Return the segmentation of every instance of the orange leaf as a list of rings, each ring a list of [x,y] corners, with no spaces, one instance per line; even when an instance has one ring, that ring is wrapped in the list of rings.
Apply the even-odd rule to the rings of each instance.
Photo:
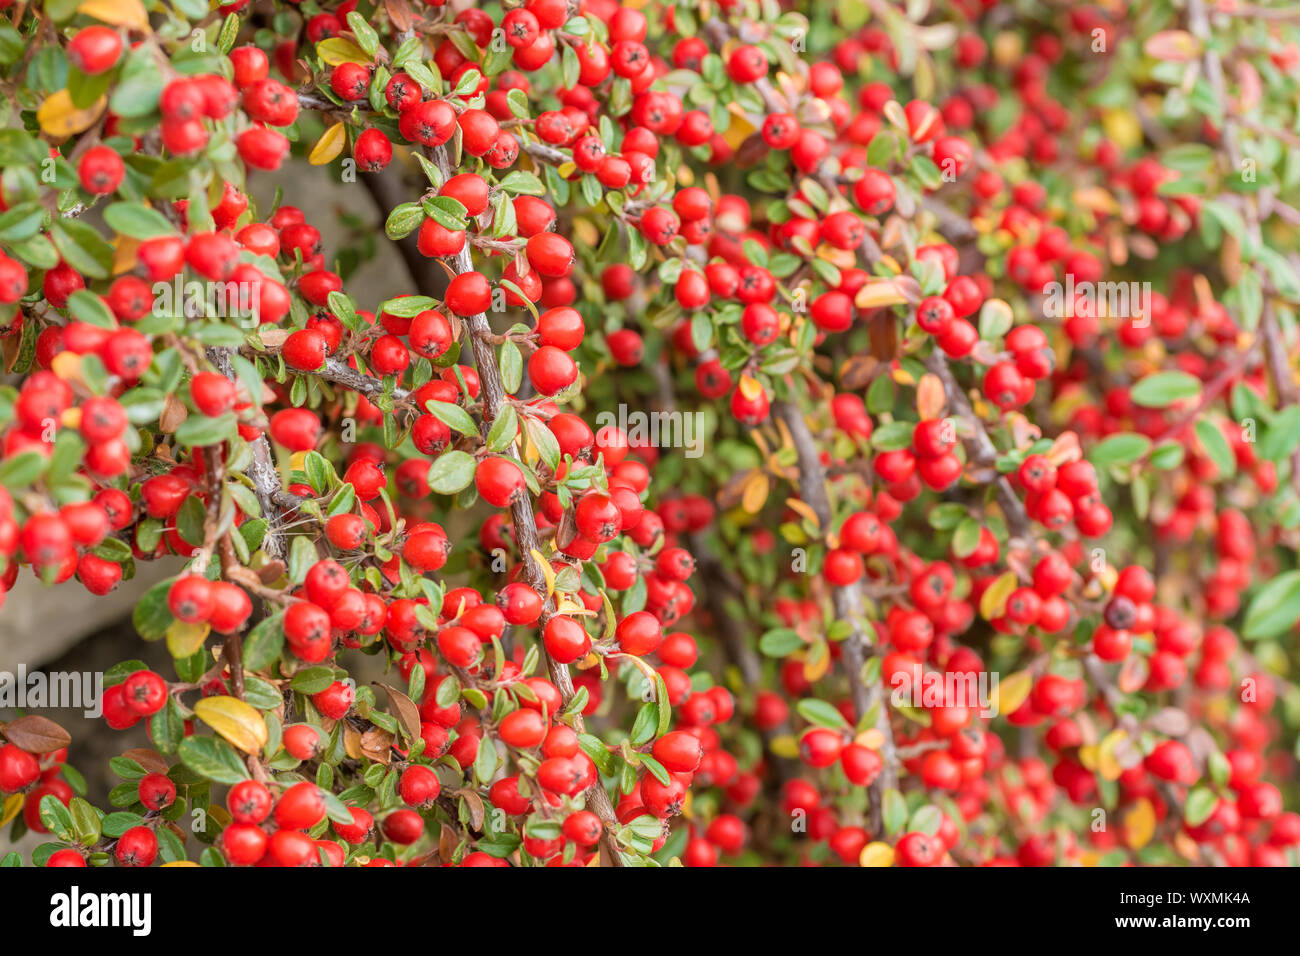
[[[763,507],[767,499],[770,487],[767,477],[761,473],[755,473],[746,484],[742,494],[741,506],[744,511],[750,514],[757,514]]]
[[[1137,850],[1149,843],[1155,832],[1157,820],[1154,809],[1150,801],[1145,798],[1139,798],[1123,816],[1122,825],[1125,843],[1131,850]]]
[[[855,306],[860,309],[868,309],[896,305],[906,302],[907,298],[894,279],[878,279],[867,282],[858,292],[855,298]]]
[[[946,396],[942,382],[938,376],[932,373],[926,373],[922,377],[917,387],[917,407],[921,419],[928,420],[937,418],[941,415],[946,403]]]
[[[820,523],[816,513],[807,503],[799,499],[793,498],[787,498],[784,503],[792,510],[807,520],[816,528],[820,529]]]
[[[1145,41],[1144,52],[1149,56],[1162,61],[1186,62],[1196,58],[1200,54],[1201,42],[1190,33],[1184,30],[1166,30],[1155,33]]]
[[[757,379],[747,374],[742,374],[738,386],[743,396],[749,400],[753,400],[763,393],[763,386]]]

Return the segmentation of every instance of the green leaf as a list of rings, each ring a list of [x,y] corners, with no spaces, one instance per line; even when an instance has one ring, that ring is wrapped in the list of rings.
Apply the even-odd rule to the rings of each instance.
[[[480,432],[473,418],[461,407],[457,404],[435,400],[429,400],[426,404],[428,411],[439,419],[454,431],[466,435],[476,435]]]
[[[138,202],[117,202],[104,209],[104,219],[107,225],[119,234],[140,240],[148,239],[175,233],[175,229],[167,219],[156,210]]]
[[[1186,825],[1194,827],[1202,825],[1212,815],[1218,803],[1218,798],[1214,792],[1206,787],[1195,787],[1188,793],[1183,810],[1183,818]]]
[[[41,798],[38,809],[41,821],[52,835],[65,842],[75,842],[76,836],[73,818],[69,809],[54,794],[47,794]]]
[[[84,799],[80,797],[74,797],[69,804],[77,842],[83,846],[91,846],[99,840],[101,833],[101,822],[98,814],[92,806]]]
[[[503,344],[499,359],[499,367],[503,388],[510,393],[516,392],[519,388],[522,381],[523,367],[522,355],[517,345],[512,341],[508,341]]]
[[[421,224],[425,217],[425,211],[419,202],[404,202],[394,207],[387,217],[385,224],[385,233],[391,240],[400,240],[415,231]]]
[[[772,657],[784,657],[807,646],[802,637],[794,629],[784,628],[779,628],[768,631],[761,636],[759,642],[759,651],[765,655]]]
[[[30,485],[42,475],[47,465],[47,459],[37,451],[26,451],[0,462],[0,485],[13,489],[19,489]]]
[[[310,695],[318,693],[331,686],[334,681],[334,673],[331,668],[322,666],[315,666],[306,668],[294,674],[289,685],[294,691]]]
[[[163,753],[175,753],[184,737],[184,718],[175,699],[169,696],[166,705],[150,719],[149,727],[151,739],[157,749]]]
[[[1136,404],[1146,407],[1159,408],[1167,407],[1175,402],[1195,397],[1201,393],[1201,381],[1187,372],[1175,371],[1166,371],[1147,376],[1135,384],[1130,391],[1131,400]]]
[[[670,776],[666,768],[655,758],[647,754],[639,755],[640,763],[661,783],[665,785],[669,784],[670,780]]]
[[[638,713],[629,737],[629,741],[633,747],[639,747],[647,743],[655,737],[659,721],[658,710],[658,705],[652,701],[642,705]]]
[[[501,180],[500,186],[505,192],[515,195],[543,196],[546,192],[544,184],[536,175],[522,170],[517,170],[511,172]]]
[[[166,599],[173,580],[169,579],[152,586],[138,601],[133,611],[133,623],[137,631],[144,640],[151,641],[161,639],[174,619]]]
[[[261,620],[245,637],[243,643],[243,662],[246,669],[254,671],[263,670],[270,666],[280,655],[285,639],[283,625],[284,611]]]
[[[524,421],[526,433],[529,439],[536,448],[542,460],[554,471],[560,463],[561,451],[554,434],[546,424],[539,419],[529,416]]]
[[[179,443],[191,447],[205,447],[219,444],[235,437],[237,433],[237,420],[234,412],[227,412],[215,418],[194,413],[188,416],[177,429],[174,436]]]
[[[513,405],[505,405],[498,414],[492,425],[487,437],[487,446],[490,451],[497,452],[503,452],[513,444],[518,434],[518,417]]]
[[[1254,595],[1247,609],[1241,635],[1249,641],[1278,636],[1292,628],[1300,618],[1300,570],[1293,570],[1282,574],[1270,581]]]
[[[892,788],[885,791],[882,800],[882,818],[887,834],[894,835],[902,831],[908,819],[908,811],[905,799],[897,789]]]
[[[927,804],[917,809],[908,822],[907,828],[909,832],[920,832],[932,836],[937,833],[942,823],[943,815],[939,808],[931,804]]]
[[[475,775],[479,781],[486,784],[490,782],[498,764],[498,754],[494,741],[490,738],[485,738],[479,742],[477,755],[474,761],[474,769]]]
[[[85,289],[79,289],[68,296],[68,309],[74,319],[105,329],[117,329],[117,322],[107,305],[101,297]]]
[[[968,557],[974,553],[979,546],[981,535],[981,524],[977,520],[968,517],[961,520],[953,534],[952,549],[955,556],[962,558]]]
[[[883,451],[899,450],[907,448],[912,444],[912,433],[915,427],[914,423],[901,421],[882,424],[872,433],[871,442],[873,448]]]
[[[843,715],[833,704],[816,698],[806,698],[797,702],[795,708],[797,713],[807,721],[819,726],[837,730],[849,726]]]
[[[1151,440],[1142,435],[1134,433],[1120,433],[1106,438],[1095,446],[1088,459],[1099,469],[1115,465],[1126,465],[1131,464],[1141,458],[1151,446]]]
[[[476,464],[474,458],[466,452],[455,450],[449,450],[442,453],[431,465],[427,479],[432,490],[440,494],[454,494],[469,486],[474,479]]]
[[[246,768],[235,750],[223,741],[213,737],[191,736],[184,739],[179,746],[179,757],[188,768],[202,777],[219,783],[234,784],[250,777]]]
[[[1149,459],[1152,467],[1161,470],[1170,470],[1179,466],[1185,458],[1185,451],[1182,445],[1175,441],[1167,441],[1155,448],[1152,452]]]
[[[1300,446],[1300,406],[1291,405],[1282,410],[1264,429],[1263,434],[1258,442],[1257,453],[1259,457],[1276,462],[1283,460]]]
[[[1218,425],[1209,420],[1201,420],[1196,422],[1194,430],[1200,444],[1216,467],[1220,480],[1230,479],[1236,472],[1236,458]],[[1155,460],[1153,455],[1153,465]]]
[[[50,229],[51,238],[64,260],[77,271],[91,278],[104,279],[109,277],[113,256],[113,247],[90,226],[77,220],[61,219],[53,222]]]
[[[1167,150],[1161,156],[1162,164],[1168,168],[1183,172],[1202,172],[1214,161],[1214,152],[1208,145],[1201,143],[1184,143]]]
[[[325,804],[328,818],[332,821],[346,825],[350,825],[355,821],[350,811],[340,798],[328,789],[320,788],[320,792]]]

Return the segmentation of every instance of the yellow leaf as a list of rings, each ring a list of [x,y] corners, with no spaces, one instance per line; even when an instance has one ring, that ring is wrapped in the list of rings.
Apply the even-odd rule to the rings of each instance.
[[[268,736],[266,725],[260,713],[250,705],[231,696],[215,696],[199,700],[194,707],[195,714],[232,745],[248,754],[258,754],[266,744]]]
[[[575,600],[569,594],[561,594],[557,604],[557,613],[573,616],[595,617],[597,612],[589,609],[583,604]]]
[[[596,225],[586,218],[578,218],[573,221],[571,229],[575,239],[581,240],[582,244],[595,248],[599,245],[602,236]]]
[[[1031,673],[1026,670],[1015,673],[1000,681],[996,693],[996,712],[1002,714],[1010,714],[1019,708],[1027,698],[1033,686],[1033,679]]]
[[[769,745],[769,749],[774,756],[789,759],[798,759],[799,751],[797,739],[791,733],[771,738]]]
[[[562,178],[566,179],[575,172],[577,168],[575,163],[571,162],[566,162],[559,165],[556,169],[558,175]]]
[[[1116,107],[1103,111],[1102,124],[1107,137],[1122,149],[1132,149],[1141,143],[1143,135],[1139,121],[1130,109]]]
[[[1074,207],[1090,211],[1115,215],[1120,211],[1118,203],[1110,192],[1099,186],[1093,186],[1078,189],[1074,191],[1071,203]]]
[[[317,44],[316,49],[318,56],[327,64],[331,66],[337,66],[345,62],[353,62],[368,66],[372,59],[357,45],[350,40],[340,37],[330,37]]]
[[[162,864],[163,867],[197,867],[201,864],[187,860],[177,860]]]
[[[861,852],[859,862],[862,867],[892,867],[894,860],[894,848],[889,844],[884,842],[876,841],[866,845]]]
[[[927,372],[922,377],[917,387],[917,406],[921,419],[926,420],[934,419],[939,417],[946,403],[946,396],[942,382],[936,374]]]
[[[1127,733],[1122,729],[1116,729],[1101,741],[1096,750],[1096,771],[1104,780],[1113,781],[1118,780],[1124,769],[1117,757],[1116,750],[1128,737]]]
[[[767,499],[769,491],[769,483],[767,477],[760,473],[755,473],[746,483],[742,495],[741,506],[743,510],[750,514],[757,514],[763,507]]]
[[[167,628],[166,635],[167,646],[174,659],[188,658],[197,652],[203,645],[211,629],[208,623],[189,623],[176,620]]]
[[[730,124],[724,133],[724,138],[734,151],[755,131],[755,127],[750,123],[743,110],[737,103],[730,103],[729,110],[733,116]]]
[[[811,523],[814,528],[820,529],[820,523],[816,512],[805,501],[791,497],[785,500],[785,504],[792,510]]]
[[[0,828],[4,827],[20,813],[25,799],[24,794],[20,793],[14,793],[9,795],[5,798],[2,806],[0,806]]]
[[[896,365],[890,369],[890,377],[895,383],[906,387],[917,383],[916,381],[908,370],[901,365]]]
[[[831,662],[829,647],[819,639],[809,650],[803,666],[805,679],[812,683],[821,679],[829,670]]]
[[[1154,834],[1157,821],[1153,805],[1145,798],[1141,798],[1123,815],[1122,824],[1125,843],[1131,850],[1139,850],[1149,842]]]
[[[906,297],[892,279],[880,279],[867,282],[858,292],[855,298],[855,306],[861,309],[875,308],[900,304],[906,302]]]
[[[530,553],[539,566],[546,582],[546,597],[549,598],[554,594],[556,574],[549,561],[536,549],[531,549]]]
[[[1004,614],[1007,599],[1018,586],[1018,579],[1014,571],[1006,571],[982,594],[980,602],[980,613],[987,620],[992,620]]]
[[[90,106],[83,109],[76,108],[67,89],[62,89],[48,96],[37,110],[37,119],[42,132],[56,139],[63,139],[86,130],[98,120],[106,108],[107,96],[102,96]]]
[[[124,26],[145,33],[151,32],[147,14],[140,0],[84,0],[77,7],[78,12],[101,22],[117,26]]]
[[[112,274],[116,276],[130,271],[135,268],[138,261],[138,249],[141,241],[126,236],[118,235],[112,241],[113,249]]]
[[[1098,764],[1098,753],[1099,749],[1097,745],[1084,745],[1079,748],[1077,752],[1077,756],[1080,763],[1087,769],[1091,771],[1096,771]]]
[[[884,733],[878,728],[872,727],[857,735],[854,740],[854,744],[873,750],[879,750],[885,741]]]
[[[211,805],[208,810],[209,819],[213,820],[223,827],[229,825],[233,820],[232,816],[225,807],[217,805]]]
[[[336,123],[327,130],[313,148],[308,158],[309,164],[319,166],[326,165],[339,156],[343,149],[347,139],[345,124],[341,121]]]

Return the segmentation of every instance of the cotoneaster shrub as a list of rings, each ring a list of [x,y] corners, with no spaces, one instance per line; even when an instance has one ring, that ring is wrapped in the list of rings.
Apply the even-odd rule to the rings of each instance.
[[[21,575],[107,594],[147,560],[179,556],[179,573],[144,593],[133,616],[142,641],[165,641],[175,666],[163,674],[126,660],[105,674],[104,721],[116,732],[144,723],[150,742],[111,761],[122,783],[96,808],[65,757],[70,734],[35,711],[0,724],[0,807],[11,836],[48,832],[35,865],[526,865],[1296,864],[1295,770],[1300,421],[1295,345],[1299,24],[1284,8],[1190,1],[1099,4],[526,1],[522,2],[0,2],[0,64],[11,121],[0,134],[0,329],[10,384],[0,390],[0,550],[5,590]],[[359,222],[309,223],[298,207],[250,200],[249,181],[292,165],[292,174],[371,193],[386,239]],[[384,301],[357,301],[347,280],[376,255],[391,286]]]

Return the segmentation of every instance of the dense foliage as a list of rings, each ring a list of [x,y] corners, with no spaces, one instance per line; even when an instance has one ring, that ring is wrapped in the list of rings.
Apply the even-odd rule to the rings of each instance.
[[[1300,816],[1291,812],[1300,693],[1290,680],[1300,608],[1300,386],[1295,373],[1300,207],[1300,12],[1227,0],[1127,3],[627,0],[386,1],[2,0],[0,68],[12,121],[0,134],[0,333],[11,384],[0,390],[0,545],[5,590],[22,574],[104,595],[156,558],[178,572],[141,596],[133,621],[143,641],[166,641],[174,673],[126,660],[104,675],[103,720],[150,738],[111,761],[122,783],[96,808],[67,758],[68,733],[33,709],[0,725],[0,822],[50,835],[31,857],[36,865],[600,865],[1300,863]],[[247,180],[280,172],[373,196],[385,236],[250,199]],[[357,301],[348,280],[374,256],[391,263],[384,302]]]

